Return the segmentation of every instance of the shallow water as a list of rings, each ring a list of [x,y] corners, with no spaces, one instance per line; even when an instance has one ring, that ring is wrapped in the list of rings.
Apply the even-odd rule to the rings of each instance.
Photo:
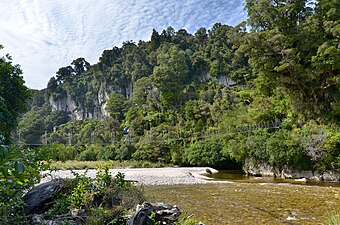
[[[333,212],[340,211],[340,187],[329,187],[298,185],[285,184],[257,183],[246,183],[212,184],[184,185],[154,186],[149,186],[145,187],[145,191],[150,201],[159,201],[177,205],[180,209],[188,214],[195,214],[195,218],[199,219],[207,225],[241,224],[324,224],[328,216]]]
[[[217,180],[225,180],[237,182],[256,183],[278,183],[297,184],[314,186],[318,186],[329,187],[329,186],[336,187],[340,187],[340,182],[333,182],[311,181],[300,181],[297,179],[282,179],[271,177],[258,177],[248,176],[241,170],[222,170],[217,173],[207,175],[207,177],[213,178]]]

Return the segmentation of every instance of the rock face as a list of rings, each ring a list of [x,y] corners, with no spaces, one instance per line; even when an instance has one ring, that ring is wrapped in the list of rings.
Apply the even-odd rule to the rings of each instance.
[[[110,94],[115,93],[120,93],[124,95],[126,99],[131,98],[133,90],[135,83],[132,81],[128,81],[124,84],[118,85],[114,84],[110,84],[103,82],[96,87],[97,88],[93,87],[81,93],[78,93],[79,96],[75,96],[69,93],[65,89],[63,94],[57,97],[49,96],[48,101],[51,107],[52,111],[62,111],[69,112],[71,117],[71,121],[79,120],[83,120],[87,118],[94,119],[101,119],[106,116],[108,116],[108,112],[106,111],[106,107]],[[233,86],[238,84],[234,80],[227,76],[211,77],[210,73],[202,73],[199,79],[204,82],[208,79],[213,79],[219,84],[223,85],[227,87]]]
[[[237,82],[232,79],[231,78],[227,76],[223,76],[213,77],[208,73],[202,73],[199,78],[200,81],[203,82],[207,80],[208,79],[212,79],[216,80],[217,83],[221,85],[223,85],[227,87],[229,87],[237,85]]]
[[[109,95],[106,91],[100,89],[97,94],[96,98],[93,98],[92,102],[90,103],[91,107],[84,107],[82,106],[73,99],[72,99],[70,95],[66,94],[67,95],[56,100],[51,97],[49,99],[49,103],[52,109],[52,111],[56,111],[57,110],[62,111],[69,112],[71,116],[71,120],[83,120],[87,118],[96,119],[101,119],[108,114],[105,108]]]
[[[127,224],[130,225],[143,225],[148,224],[148,221],[150,221],[150,217],[156,221],[154,222],[160,222],[160,224],[174,225],[175,223],[178,219],[181,214],[181,211],[175,206],[170,205],[161,203],[151,204],[153,203],[143,203],[142,205],[138,205],[136,211],[136,212],[130,219]]]
[[[306,178],[307,180],[324,181],[340,181],[340,171],[326,171],[322,173],[317,173],[316,171],[304,170],[298,171],[300,170],[295,170],[286,166],[285,165],[282,169],[274,168],[268,164],[264,162],[252,159],[246,159],[245,164],[245,168],[247,173],[253,176],[271,176],[280,178],[285,179],[295,179]]]

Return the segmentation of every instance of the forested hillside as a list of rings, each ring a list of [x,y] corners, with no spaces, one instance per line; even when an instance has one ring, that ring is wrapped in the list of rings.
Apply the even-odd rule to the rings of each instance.
[[[217,23],[211,29],[201,28],[191,35],[185,29],[175,30],[170,27],[160,32],[153,30],[150,41],[135,43],[128,41],[117,47],[104,51],[97,64],[91,65],[82,58],[75,59],[69,66],[60,68],[50,80],[45,90],[33,91],[31,110],[22,117],[18,130],[14,136],[18,143],[35,144],[51,144],[55,142],[74,145],[63,148],[55,145],[56,159],[75,159],[84,160],[107,159],[128,159],[170,162],[182,165],[207,165],[225,168],[238,163],[242,165],[246,162],[264,162],[279,170],[285,167],[323,171],[340,169],[340,134],[338,130],[340,119],[340,91],[339,87],[340,63],[340,2],[336,0],[324,0],[315,4],[310,1],[292,1],[246,0],[245,7],[248,11],[248,21],[233,27]],[[123,135],[123,127],[129,128],[129,135]]]

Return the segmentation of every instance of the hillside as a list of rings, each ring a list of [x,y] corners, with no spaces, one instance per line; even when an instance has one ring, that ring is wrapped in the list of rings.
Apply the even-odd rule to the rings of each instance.
[[[50,144],[56,142],[74,145],[74,153],[71,157],[79,159],[128,159],[170,162],[182,165],[207,165],[224,168],[234,166],[238,163],[249,168],[254,164],[267,164],[276,176],[290,169],[319,171],[336,170],[340,169],[339,96],[340,51],[339,42],[339,8],[327,0],[310,7],[308,1],[280,4],[261,5],[247,0],[248,23],[252,30],[247,33],[246,22],[234,27],[217,23],[209,30],[201,28],[191,35],[185,29],[175,30],[170,27],[159,33],[153,29],[150,41],[124,42],[122,47],[114,47],[103,52],[97,64],[91,65],[83,58],[76,59],[68,66],[60,68],[50,80],[46,89],[35,94],[31,104],[31,111],[22,117],[16,138],[18,142],[29,144]],[[129,135],[123,134],[123,127],[129,128]]]

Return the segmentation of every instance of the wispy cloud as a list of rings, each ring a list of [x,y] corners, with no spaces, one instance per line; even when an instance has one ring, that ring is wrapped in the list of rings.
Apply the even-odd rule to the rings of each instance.
[[[60,0],[0,0],[0,44],[5,45],[5,51],[10,53],[14,57],[14,62],[20,64],[24,72],[24,78],[28,87],[40,89],[45,87],[49,78],[54,75],[58,68],[69,65],[72,60],[82,56],[91,63],[96,63],[103,50],[118,46],[124,41],[131,40],[149,40],[153,28],[159,31],[171,26],[176,29],[185,28],[188,32],[193,33],[200,27],[211,28],[214,23],[219,22],[234,26],[246,18],[246,13],[243,9],[242,4],[243,0],[130,0],[102,0],[98,1],[88,0],[74,0],[70,1]]]

